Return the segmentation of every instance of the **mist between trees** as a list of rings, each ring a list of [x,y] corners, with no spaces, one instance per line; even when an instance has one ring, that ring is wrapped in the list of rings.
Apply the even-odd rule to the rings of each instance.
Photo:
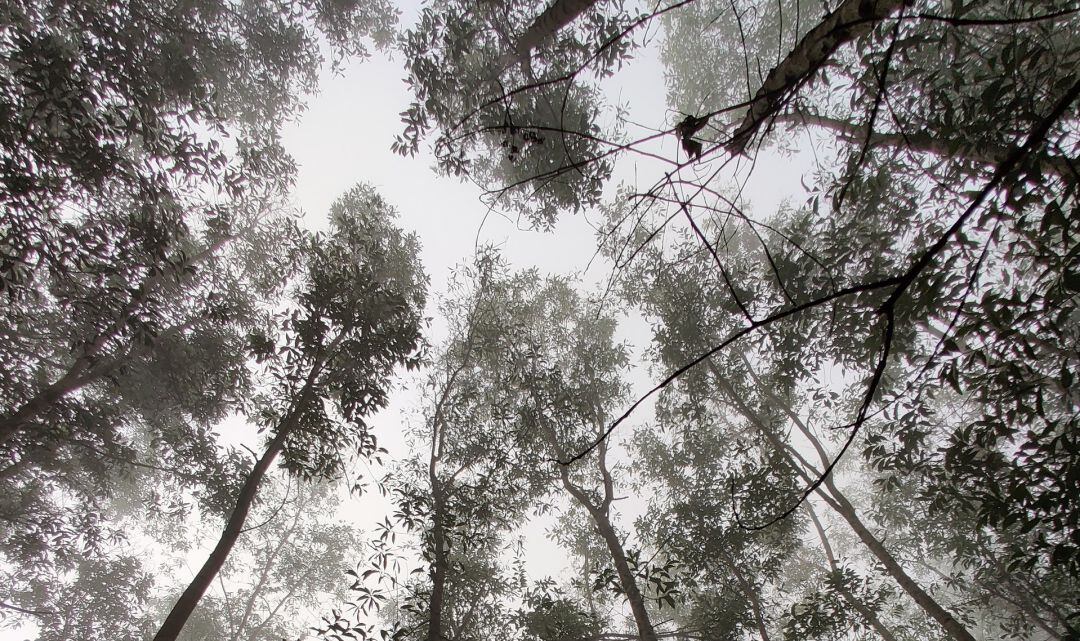
[[[1080,246],[1078,242],[1080,5],[1060,0],[555,0],[552,4],[439,0],[401,8],[386,0],[105,0],[13,1],[0,12],[0,624],[12,638],[202,640],[622,641],[1080,639]],[[369,151],[414,157],[413,172],[459,178],[478,189],[476,208],[516,221],[523,234],[562,234],[561,221],[584,217],[595,229],[594,281],[519,264],[508,249],[480,242],[447,273],[427,274],[421,260],[425,226],[413,229],[364,177],[336,199],[316,232],[293,205],[297,167],[280,137],[316,89],[321,71],[378,56],[398,61],[412,101],[396,106],[402,123]],[[655,63],[665,84],[636,90],[667,97],[660,116],[611,91],[623,75]],[[546,577],[527,567],[527,533],[543,528],[562,556]],[[412,417],[387,425],[385,407],[407,385]],[[367,491],[383,498],[362,514],[342,506]],[[408,445],[390,453],[376,437],[388,434]],[[649,328],[642,342],[624,329],[634,321]]]

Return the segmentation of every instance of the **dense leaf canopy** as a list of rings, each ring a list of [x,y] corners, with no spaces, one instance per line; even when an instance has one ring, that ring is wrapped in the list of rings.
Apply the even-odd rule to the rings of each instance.
[[[388,641],[583,641],[1080,639],[1080,332],[1078,243],[1080,11],[1073,0],[678,0],[426,1],[398,28],[396,7],[382,0],[123,1],[17,2],[0,9],[0,624],[34,622],[41,638],[277,638],[283,635]],[[282,125],[299,114],[327,56],[333,65],[392,46],[411,96],[391,151],[408,157],[432,153],[436,171],[478,184],[482,204],[542,233],[562,233],[562,219],[585,215],[594,225],[602,283],[516,264],[515,256],[484,246],[462,261],[430,310],[419,242],[372,187],[360,183],[332,204],[324,232],[309,231],[288,206],[295,166],[278,139]],[[386,457],[370,428],[401,370],[420,370],[406,387],[416,411],[398,427],[409,443],[382,474],[367,466]],[[353,527],[332,519],[342,478],[355,490],[372,483],[387,501]],[[543,528],[564,554],[564,567],[529,568],[527,544]],[[195,531],[218,542],[185,589],[156,566],[202,558]],[[626,71],[647,70],[657,86],[622,86]],[[638,108],[643,92],[666,96],[667,112]],[[773,166],[800,173],[798,181],[763,175]]]

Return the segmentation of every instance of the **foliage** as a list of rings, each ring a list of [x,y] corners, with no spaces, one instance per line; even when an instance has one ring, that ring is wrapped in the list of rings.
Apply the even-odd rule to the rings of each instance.
[[[607,67],[625,58],[634,45],[616,37],[632,16],[622,0],[604,0],[603,11],[590,14],[548,40],[526,61],[500,73],[500,62],[525,30],[535,21],[542,6],[498,1],[480,5],[454,0],[429,3],[423,8],[417,24],[404,34],[399,45],[409,62],[408,83],[415,99],[402,114],[404,129],[394,142],[394,151],[414,156],[425,138],[435,136],[433,147],[440,170],[452,175],[476,177],[488,188],[493,206],[510,208],[536,227],[550,227],[562,210],[578,211],[599,203],[602,182],[609,177],[613,167],[607,159],[616,143],[619,129],[600,125],[602,98],[594,82],[565,87],[550,82],[551,78],[575,76],[599,58],[603,63],[594,67],[598,78],[608,74]],[[534,87],[535,91],[507,91],[519,85]]]
[[[603,208],[599,250],[614,272],[600,296],[570,278],[517,270],[491,249],[458,270],[438,308],[448,336],[420,358],[425,285],[416,238],[396,228],[392,210],[370,187],[357,186],[334,204],[327,234],[308,234],[278,212],[293,169],[276,136],[314,81],[322,37],[335,59],[387,44],[394,11],[385,3],[295,1],[169,5],[137,0],[119,3],[20,3],[0,11],[0,204],[0,480],[1,612],[47,621],[42,638],[138,636],[144,625],[121,609],[143,610],[150,577],[126,549],[125,531],[150,509],[161,514],[137,531],[161,534],[186,513],[220,514],[236,503],[241,527],[261,475],[279,452],[289,476],[307,481],[341,477],[349,460],[381,455],[367,421],[385,405],[395,369],[427,367],[419,422],[409,428],[414,457],[397,464],[388,488],[396,505],[349,576],[348,597],[311,631],[325,639],[624,639],[627,605],[640,639],[1076,639],[1080,565],[1076,233],[1080,12],[1067,0],[841,0],[829,1],[687,0],[637,6],[617,0],[523,3],[432,0],[397,39],[413,97],[393,149],[409,156],[431,143],[439,171],[479,182],[489,204],[549,230],[563,214]],[[204,604],[188,634],[240,637],[263,594],[289,603],[318,549],[326,571],[356,542],[345,528],[294,543],[286,518],[258,527],[230,572],[257,577]],[[670,113],[645,117],[608,99],[609,83],[658,34]],[[561,491],[573,501],[553,537],[576,555],[569,579],[529,582],[513,533],[559,511]],[[769,213],[744,203],[743,184],[759,163],[811,145],[815,154],[801,192]],[[216,425],[242,414],[270,443],[235,501],[248,458],[221,446]],[[651,386],[632,396],[633,346],[622,342],[618,310],[641,315],[651,327]],[[618,521],[617,490],[629,486],[650,500],[632,529]],[[620,159],[635,160],[642,184],[609,185]],[[271,612],[253,638],[293,632]],[[619,443],[633,417],[650,409],[653,421]]]

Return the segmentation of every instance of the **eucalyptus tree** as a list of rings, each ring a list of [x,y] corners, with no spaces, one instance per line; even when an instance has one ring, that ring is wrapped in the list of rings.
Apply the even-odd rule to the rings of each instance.
[[[262,301],[271,299],[289,265],[294,232],[272,220],[294,170],[277,137],[279,126],[297,113],[303,93],[313,88],[321,60],[320,42],[328,42],[336,60],[387,42],[394,12],[386,3],[245,2],[241,3],[84,2],[54,3],[29,0],[5,4],[0,29],[0,213],[0,476],[4,484],[0,541],[5,556],[2,607],[16,613],[25,597],[61,584],[85,555],[101,555],[102,564],[125,527],[107,520],[110,501],[140,493],[168,510],[182,509],[190,492],[221,508],[240,467],[240,456],[219,453],[211,426],[237,407],[246,392],[245,337]]]
[[[770,507],[757,509],[759,517],[739,522],[744,527],[754,529],[779,524],[811,492],[816,492],[847,522],[866,547],[913,600],[954,637],[967,638],[963,625],[915,581],[873,531],[828,473],[834,460],[811,426],[842,419],[851,406],[860,407],[860,398],[847,391],[841,395],[820,382],[826,369],[845,364],[828,351],[819,351],[809,338],[828,330],[835,314],[836,322],[857,322],[843,317],[851,309],[838,305],[828,312],[806,313],[791,321],[746,338],[738,354],[718,355],[680,377],[666,392],[684,399],[684,418],[728,411],[746,427],[733,452],[754,452],[775,467],[774,474],[788,469],[802,486],[772,497]],[[688,233],[674,249],[674,256],[642,262],[643,269],[626,279],[625,295],[656,320],[655,355],[668,368],[679,368],[697,352],[738,330],[740,322],[772,299],[783,301],[784,296],[799,297],[798,279],[784,279],[801,244],[794,241],[784,254],[774,253],[766,259],[750,232],[733,230],[727,240],[728,252],[737,268],[716,276],[714,255],[700,249],[698,236]],[[848,363],[857,368],[875,347],[857,333],[834,329],[847,347]],[[734,481],[730,492],[733,512],[764,501],[762,492],[740,491]],[[753,271],[768,273],[775,267],[783,280],[754,280]],[[819,460],[809,461],[800,450],[800,443],[808,443]],[[736,288],[754,283],[742,297],[729,295],[729,284]],[[752,361],[758,361],[776,375],[761,377]],[[785,437],[785,430],[795,428],[798,439]],[[802,412],[815,411],[809,427]]]
[[[481,256],[461,297],[449,299],[444,308],[450,321],[451,338],[435,360],[430,407],[423,429],[428,451],[426,480],[432,494],[419,502],[430,506],[431,526],[425,541],[432,582],[427,603],[427,638],[439,638],[449,633],[441,608],[451,580],[456,579],[452,553],[469,551],[469,536],[480,536],[494,524],[505,529],[519,519],[524,508],[554,492],[564,492],[587,512],[613,567],[612,583],[628,600],[640,637],[656,639],[635,562],[611,516],[617,483],[607,458],[607,444],[601,444],[596,457],[573,466],[568,457],[598,435],[611,408],[626,397],[624,376],[628,361],[625,346],[614,342],[615,318],[591,311],[566,280],[542,277],[533,270],[510,274],[495,256]]]
[[[534,464],[548,466],[550,479],[588,514],[614,566],[613,584],[626,599],[630,607],[638,636],[646,641],[658,639],[648,606],[646,586],[639,584],[638,568],[613,520],[613,504],[616,498],[616,473],[614,465],[608,458],[609,444],[601,438],[590,456],[576,456],[603,434],[610,413],[627,397],[626,371],[630,361],[626,345],[615,342],[616,318],[592,307],[565,280],[550,278],[533,286],[519,320],[521,327],[515,341],[517,347],[508,354],[519,384],[518,420],[532,439],[528,444]],[[536,281],[535,273],[526,276]]]
[[[242,531],[265,474],[280,455],[284,469],[299,479],[331,479],[342,473],[347,459],[371,455],[377,448],[364,418],[386,404],[390,377],[398,366],[418,367],[417,349],[427,280],[419,264],[417,239],[394,226],[394,210],[369,187],[360,185],[343,194],[331,207],[329,236],[314,235],[306,241],[304,273],[292,289],[291,304],[275,319],[277,324],[251,336],[252,355],[263,366],[265,377],[248,415],[269,437],[263,451],[241,485],[219,540],[198,573],[179,598],[155,636],[156,641],[174,640],[225,562]]]
[[[807,300],[806,288],[844,285],[828,283],[828,266],[844,265],[847,278],[860,278],[857,268],[890,272],[892,256],[886,251],[855,253],[843,243],[852,234],[835,234],[838,223],[834,218],[815,232],[810,209],[771,222],[769,229],[784,240],[766,256],[754,234],[745,229],[718,230],[717,239],[732,267],[716,275],[717,255],[700,248],[699,234],[688,232],[664,255],[657,249],[626,276],[624,293],[656,320],[656,357],[672,370],[683,366],[696,353],[709,352],[709,345],[724,344],[725,336],[744,337],[741,354],[723,353],[680,375],[665,391],[700,409],[687,415],[686,421],[704,412],[731,412],[750,427],[750,435],[735,452],[763,449],[782,458],[807,487],[775,502],[772,517],[744,522],[751,529],[773,525],[792,513],[809,494],[814,493],[844,520],[876,561],[920,607],[954,637],[977,624],[975,619],[1005,619],[992,611],[968,606],[970,593],[939,588],[931,593],[924,585],[957,585],[918,563],[939,563],[962,576],[979,575],[985,584],[988,577],[977,555],[961,554],[963,547],[906,547],[898,536],[890,535],[888,545],[876,530],[892,531],[891,510],[870,511],[880,516],[876,524],[849,499],[840,481],[831,474],[837,460],[861,432],[872,461],[895,424],[862,415],[868,403],[866,387],[835,383],[837,370],[862,371],[880,345],[865,335],[857,310],[866,303],[833,306],[826,312],[816,310],[772,324],[753,335],[738,329],[746,314],[758,314],[761,305],[783,305],[785,298]],[[1046,603],[1056,603],[1056,590],[1076,593],[1051,576],[1069,572],[1064,567],[1051,572],[1027,567],[1023,584],[1035,585],[1044,577],[1054,588],[1037,599],[1044,606],[1018,609],[1001,630],[1043,628],[1050,619],[1057,624],[1055,635],[1069,634],[1070,623]],[[892,336],[890,346],[900,358],[888,368],[880,390],[898,395],[922,363],[919,358],[927,341],[922,333],[909,328]],[[966,513],[978,524],[978,506],[942,513],[948,502],[932,503],[923,489],[905,499],[914,502],[909,523],[922,532],[928,523]],[[990,559],[1029,554],[1008,531],[990,534],[981,547]],[[875,246],[895,222],[862,216],[847,224]],[[889,499],[887,492],[916,480],[895,477],[887,470],[869,504]],[[833,592],[880,634],[886,625],[875,625],[854,599],[846,598],[839,584]],[[732,488],[733,509],[740,510],[750,495]],[[1014,594],[999,573],[993,581],[999,594]],[[914,305],[897,317],[905,319],[925,313]],[[954,543],[971,538],[961,525]],[[895,409],[887,408],[886,419],[895,416]]]
[[[620,38],[608,43],[635,12],[621,0],[601,1],[604,12],[581,12],[589,3],[558,1],[545,10],[539,3],[490,2],[478,5],[457,0],[439,1],[425,5],[416,24],[403,35],[398,45],[408,61],[408,83],[415,98],[403,114],[404,129],[393,145],[398,153],[414,155],[424,141],[431,138],[439,169],[451,175],[474,176],[491,188],[496,207],[511,207],[531,225],[550,227],[561,210],[579,210],[599,203],[602,183],[609,176],[613,166],[606,158],[617,131],[600,124],[605,107],[596,83],[560,84],[549,79],[575,76],[597,56],[604,62],[597,69],[597,78],[607,75],[607,67],[625,59],[634,45]],[[517,86],[532,90],[510,91]]]
[[[68,368],[67,394],[57,395],[3,446],[0,548],[5,559],[3,601],[12,606],[54,598],[47,593],[61,594],[65,576],[89,556],[105,562],[146,519],[159,514],[181,515],[195,504],[212,512],[224,510],[243,466],[241,455],[218,447],[215,425],[240,406],[252,383],[247,366],[247,337],[292,266],[296,229],[288,217],[260,208],[235,211],[235,221],[225,217],[177,247],[175,256],[186,268],[158,273],[147,299],[154,306],[126,319],[123,333],[138,338],[133,345],[119,340],[100,343],[98,351],[67,347],[79,341],[72,331],[91,330],[99,319],[81,308],[95,304],[95,287],[123,287],[118,275],[109,276],[107,255],[96,268],[88,263],[85,275],[54,283],[55,297],[44,291],[39,302],[14,301],[5,311],[5,331],[11,338],[1,349],[15,357],[5,362],[4,384],[14,400],[60,368]]]
[[[326,37],[337,56],[364,52],[363,37],[371,34],[384,44],[394,11],[380,3],[333,7],[302,1],[172,5],[155,1],[128,3],[76,3],[57,6],[30,0],[7,7],[0,47],[5,72],[0,97],[4,119],[0,139],[4,157],[0,206],[5,214],[0,258],[0,285],[7,295],[7,308],[25,315],[51,312],[65,323],[50,338],[74,353],[60,357],[37,347],[43,358],[26,363],[26,354],[7,372],[0,443],[7,443],[76,389],[114,350],[146,339],[143,323],[158,309],[161,281],[189,269],[191,257],[216,252],[216,242],[192,251],[193,231],[204,225],[227,228],[233,205],[280,193],[291,182],[292,166],[276,138],[279,125],[298,111],[301,92],[313,89],[320,61],[318,37]]]
[[[648,512],[638,525],[642,535],[683,569],[678,575],[683,602],[676,612],[678,627],[709,639],[735,639],[750,635],[765,641],[778,638],[778,612],[784,608],[777,595],[783,582],[791,582],[790,566],[799,561],[801,521],[793,519],[763,532],[746,531],[740,524],[768,517],[773,504],[797,490],[798,478],[785,459],[765,451],[755,460],[745,455],[747,439],[753,438],[738,421],[730,421],[700,405],[710,392],[707,384],[701,385],[686,400],[669,395],[658,404],[657,418],[661,431],[641,430],[635,435],[633,453],[651,497]],[[736,481],[744,487],[738,513],[733,512],[730,489]]]

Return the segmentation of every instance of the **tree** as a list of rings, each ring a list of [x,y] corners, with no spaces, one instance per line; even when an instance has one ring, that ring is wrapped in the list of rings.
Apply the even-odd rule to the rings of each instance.
[[[599,203],[601,184],[613,169],[603,153],[608,146],[603,129],[596,124],[601,115],[601,97],[595,86],[557,87],[546,81],[550,77],[574,74],[591,59],[590,52],[618,31],[627,14],[620,1],[600,3],[615,13],[614,17],[590,10],[588,24],[570,23],[554,37],[549,34],[590,3],[558,2],[539,15],[535,6],[502,2],[480,5],[450,1],[426,5],[416,25],[402,36],[399,46],[410,63],[408,82],[416,98],[403,114],[404,131],[393,142],[396,152],[414,156],[424,138],[435,135],[433,146],[440,170],[451,175],[477,177],[486,184],[504,184],[505,192],[491,193],[495,207],[511,207],[531,224],[549,228],[563,209],[577,211]],[[625,57],[631,45],[620,40],[604,49],[603,62],[613,64]],[[537,91],[507,91],[518,84],[535,84]],[[499,74],[510,60],[521,56],[521,64],[512,64],[507,73]],[[572,171],[563,166],[568,162],[574,164]]]
[[[399,520],[412,521],[422,517],[424,523],[423,556],[429,565],[430,586],[418,586],[427,596],[418,614],[427,616],[417,626],[430,641],[467,638],[475,634],[474,628],[490,624],[492,617],[483,615],[483,608],[507,597],[496,558],[505,533],[543,489],[520,460],[520,429],[510,423],[514,388],[503,359],[515,340],[516,308],[526,280],[508,276],[506,264],[498,253],[488,248],[479,252],[472,263],[457,270],[439,310],[449,326],[449,337],[435,352],[426,390],[428,395],[423,424],[413,436],[426,453],[425,461],[410,470],[407,466],[398,478]]]
[[[289,269],[289,234],[272,219],[294,170],[276,136],[280,124],[297,113],[304,92],[312,90],[320,62],[319,41],[328,42],[335,58],[367,52],[364,42],[386,45],[394,13],[387,3],[250,2],[246,3],[77,2],[60,4],[30,0],[5,7],[0,45],[0,121],[0,292],[0,397],[0,474],[5,486],[0,537],[6,562],[3,600],[14,606],[50,585],[57,587],[83,554],[101,554],[124,530],[103,520],[110,495],[129,493],[132,478],[142,483],[143,496],[157,494],[168,509],[176,509],[190,490],[212,503],[231,492],[239,457],[219,455],[211,427],[248,395],[243,339],[261,303],[275,296],[275,282]]]
[[[388,379],[399,365],[416,367],[425,278],[418,263],[416,240],[392,225],[393,211],[370,187],[357,186],[344,195],[330,208],[331,232],[325,241],[316,237],[309,240],[307,270],[294,295],[295,307],[281,318],[280,332],[272,343],[268,336],[252,337],[256,359],[266,362],[270,384],[254,409],[254,417],[270,437],[261,456],[246,477],[217,544],[198,573],[179,598],[154,638],[158,641],[176,640],[189,616],[223,565],[241,533],[263,478],[279,454],[287,471],[302,479],[331,478],[340,473],[351,451],[362,457],[375,451],[374,437],[369,433],[363,418],[386,403]]]
[[[46,385],[21,380],[14,372],[7,379],[24,385],[8,391],[0,439],[4,444],[38,415],[79,387],[90,360],[107,356],[116,343],[128,345],[142,315],[152,314],[163,272],[187,270],[190,229],[199,224],[228,230],[232,207],[266,191],[279,192],[290,183],[291,163],[275,139],[278,125],[299,107],[298,91],[312,89],[319,59],[316,37],[324,33],[338,56],[365,51],[357,38],[372,33],[383,43],[392,12],[387,5],[328,7],[306,2],[168,6],[155,2],[67,6],[54,11],[32,0],[12,6],[3,43],[6,72],[0,107],[6,115],[0,142],[6,160],[3,171],[5,221],[0,285],[15,311],[18,303],[37,304],[36,312],[60,310],[76,321],[63,338],[85,348],[61,376],[50,376]],[[221,139],[234,134],[236,152],[226,152]],[[214,254],[219,246],[213,241],[194,255]],[[297,15],[299,24],[284,24],[279,15]],[[39,295],[46,287],[53,292],[53,301]]]
[[[521,427],[533,436],[532,457],[555,465],[554,479],[571,498],[587,512],[605,545],[615,570],[618,587],[629,603],[639,638],[646,641],[655,640],[657,636],[631,557],[612,520],[612,505],[615,499],[615,479],[609,466],[607,441],[600,441],[590,471],[583,465],[571,467],[573,455],[602,433],[611,407],[626,397],[626,385],[621,378],[629,361],[625,346],[615,342],[616,319],[599,311],[590,310],[566,281],[550,279],[532,293],[528,300],[529,308],[521,317],[522,333],[517,339],[518,347],[512,355],[519,370]]]
[[[211,511],[224,509],[242,464],[239,454],[218,449],[214,425],[239,406],[252,387],[246,363],[246,335],[258,320],[284,273],[293,269],[289,249],[295,230],[288,218],[258,210],[239,212],[234,233],[226,219],[175,249],[178,266],[156,276],[143,297],[150,305],[127,318],[119,335],[83,350],[77,335],[106,320],[82,309],[103,301],[93,295],[98,285],[122,290],[123,280],[109,281],[108,257],[77,279],[66,281],[63,296],[78,294],[62,305],[57,297],[42,296],[40,304],[12,304],[5,318],[11,339],[3,346],[14,359],[4,362],[12,375],[3,379],[15,402],[58,369],[68,368],[60,380],[67,391],[38,406],[38,416],[21,426],[3,448],[2,554],[12,563],[5,569],[5,600],[17,605],[55,598],[47,593],[64,582],[63,575],[88,556],[102,555],[102,563],[128,531],[138,527],[143,506],[149,514],[181,512],[192,498]]]

